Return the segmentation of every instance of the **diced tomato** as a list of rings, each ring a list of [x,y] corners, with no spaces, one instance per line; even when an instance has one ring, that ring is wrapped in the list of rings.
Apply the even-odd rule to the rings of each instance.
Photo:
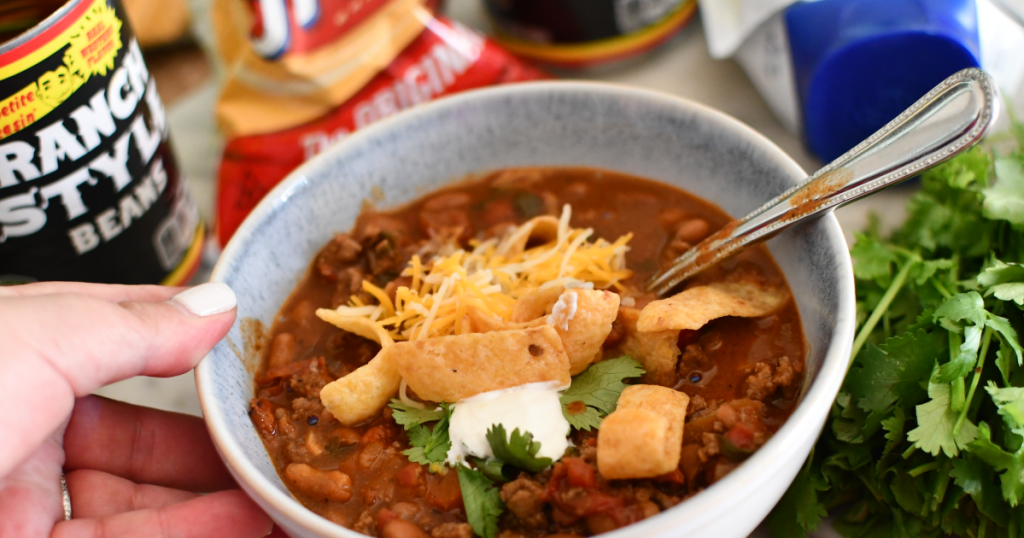
[[[399,518],[397,514],[387,508],[381,508],[381,509],[378,515],[378,527],[382,528],[389,522],[393,520]]]
[[[624,500],[593,489],[582,495],[575,495],[568,499],[560,501],[556,500],[554,504],[558,505],[561,509],[576,516],[580,517],[609,511],[624,505]]]
[[[608,511],[614,508],[624,506],[624,500],[600,491],[594,487],[584,489],[570,484],[570,473],[586,473],[579,470],[581,465],[589,467],[587,463],[577,458],[565,458],[555,466],[545,494],[546,499],[554,506],[557,521],[570,523],[576,519],[590,515]],[[570,460],[579,460],[575,463],[565,463]],[[572,467],[576,467],[577,471],[570,471]]]
[[[427,490],[427,502],[432,506],[442,511],[449,511],[462,505],[462,496],[457,474],[453,469],[438,480],[429,480]]]
[[[403,467],[396,473],[395,478],[396,482],[401,486],[408,488],[415,488],[421,484],[421,478],[423,474],[423,466],[417,463],[409,463]]]
[[[569,457],[562,460],[562,462],[565,466],[567,471],[567,479],[570,486],[590,488],[596,486],[597,482],[595,472],[593,467],[580,458]]]
[[[742,450],[753,450],[754,430],[744,423],[738,422],[724,435],[733,445]]]

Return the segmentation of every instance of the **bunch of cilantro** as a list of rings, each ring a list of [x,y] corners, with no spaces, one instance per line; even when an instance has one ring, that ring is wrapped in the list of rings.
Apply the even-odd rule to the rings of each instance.
[[[953,535],[976,538],[1024,536],[1024,375],[1020,342],[1024,324],[1024,127],[1015,126],[1016,148],[1008,156],[996,157],[993,151],[974,149],[922,175],[920,189],[908,203],[908,220],[887,239],[874,226],[858,236],[853,249],[859,328],[854,342],[851,367],[809,460],[767,520],[773,538],[799,537],[817,528],[825,516],[833,516],[833,527],[847,537],[925,537]]]
[[[539,472],[553,464],[553,459],[537,456],[542,445],[533,439],[532,434],[515,429],[509,434],[502,424],[493,424],[485,436],[495,457],[487,459],[469,458],[474,467],[456,465],[467,520],[476,535],[485,538],[496,538],[498,531],[498,521],[505,508],[497,485],[515,479],[520,471]],[[645,372],[640,363],[628,356],[596,362],[572,379],[571,385],[560,397],[563,414],[571,427],[588,431],[599,426],[604,417],[615,410],[622,391],[626,388],[625,379],[641,377]],[[395,422],[404,427],[409,439],[410,448],[403,452],[410,461],[428,466],[431,472],[451,472],[445,466],[447,455],[452,446],[449,431],[450,420],[454,410],[454,405],[443,403],[435,409],[417,409],[394,398],[390,404]]]

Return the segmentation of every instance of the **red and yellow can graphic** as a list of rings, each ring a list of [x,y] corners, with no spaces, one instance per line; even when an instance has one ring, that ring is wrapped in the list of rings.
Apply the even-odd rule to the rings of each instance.
[[[72,0],[28,31],[0,46],[0,281],[65,280],[117,283],[161,283],[175,285],[186,281],[199,263],[204,234],[196,206],[188,195],[170,147],[164,108],[118,0]]]
[[[696,0],[484,0],[494,28],[495,39],[513,53],[559,67],[578,68],[610,63],[639,55],[660,45],[680,31],[692,18],[696,9]]]

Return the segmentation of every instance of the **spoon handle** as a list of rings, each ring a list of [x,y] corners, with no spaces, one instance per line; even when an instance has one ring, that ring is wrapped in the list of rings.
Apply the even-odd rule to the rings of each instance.
[[[969,68],[950,76],[877,132],[794,188],[790,189],[740,220],[734,221],[676,259],[671,267],[656,274],[648,283],[647,288],[661,297],[679,283],[747,246],[767,239],[795,223],[865,196],[902,181],[949,159],[978,142],[993,123],[998,111],[998,93],[992,79],[981,69]]]

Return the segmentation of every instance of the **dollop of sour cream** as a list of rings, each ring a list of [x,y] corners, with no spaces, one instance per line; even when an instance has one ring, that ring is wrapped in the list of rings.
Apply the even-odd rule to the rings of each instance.
[[[508,436],[516,429],[533,434],[533,440],[542,443],[537,456],[550,458],[554,460],[561,458],[569,444],[567,437],[570,427],[562,412],[562,406],[559,400],[559,391],[567,388],[552,382],[526,384],[515,387],[482,393],[456,403],[450,420],[449,431],[452,446],[447,455],[446,462],[451,465],[465,462],[470,455],[482,458],[494,457],[485,433],[494,425],[502,424]]]

